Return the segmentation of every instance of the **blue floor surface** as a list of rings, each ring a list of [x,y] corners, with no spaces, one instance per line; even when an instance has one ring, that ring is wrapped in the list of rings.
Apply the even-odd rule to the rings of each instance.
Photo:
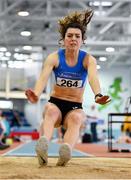
[[[36,156],[35,149],[36,141],[33,141],[29,142],[25,144],[21,145],[18,147],[12,150],[11,150],[4,154],[4,156]],[[60,145],[55,143],[50,142],[52,143],[49,144],[49,148],[48,153],[49,157],[57,157],[60,155],[58,154]],[[89,154],[76,150],[73,150],[72,155],[74,157],[89,157],[93,155]]]

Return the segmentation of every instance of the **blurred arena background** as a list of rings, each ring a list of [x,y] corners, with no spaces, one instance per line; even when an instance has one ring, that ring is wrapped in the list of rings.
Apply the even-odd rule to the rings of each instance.
[[[33,87],[42,67],[45,58],[49,53],[58,49],[59,47],[58,43],[59,37],[57,26],[58,19],[73,11],[82,10],[89,8],[93,9],[94,15],[92,20],[87,30],[87,38],[82,48],[97,59],[97,66],[99,74],[102,92],[109,95],[113,101],[107,105],[101,106],[94,104],[94,96],[88,84],[88,82],[85,90],[83,107],[88,119],[82,128],[76,149],[82,153],[86,153],[98,157],[131,157],[131,140],[131,84],[131,0],[102,0],[98,1],[92,0],[44,0],[0,0],[0,105],[1,123],[5,129],[5,135],[2,141],[9,146],[4,150],[0,149],[0,155],[6,154],[17,147],[33,141],[33,144],[39,137],[39,127],[44,106],[48,99],[54,82],[54,78],[52,74],[46,88],[43,92],[41,99],[37,104],[30,104],[27,100],[24,93],[25,89]],[[62,139],[59,132],[55,128],[52,143],[61,143]],[[113,149],[118,150],[125,149],[126,153],[118,152],[113,153],[109,152],[109,141],[112,141]],[[112,117],[113,125],[109,128],[109,117],[112,112],[116,115]],[[127,141],[122,140],[123,132],[130,139]],[[95,128],[93,129],[92,121],[95,122]],[[29,157],[32,153],[27,149]],[[110,129],[112,129],[112,134],[110,135]],[[123,113],[129,113],[127,114],[120,115]],[[32,156],[35,156],[34,151]],[[124,129],[121,128],[123,124]],[[92,109],[93,105],[95,109]]]

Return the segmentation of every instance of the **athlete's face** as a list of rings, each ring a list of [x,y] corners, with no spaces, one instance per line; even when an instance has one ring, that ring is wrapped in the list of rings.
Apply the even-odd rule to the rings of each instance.
[[[78,28],[68,28],[66,32],[64,40],[64,44],[65,48],[72,49],[72,50],[76,50],[80,48],[82,44],[82,34],[80,29]]]

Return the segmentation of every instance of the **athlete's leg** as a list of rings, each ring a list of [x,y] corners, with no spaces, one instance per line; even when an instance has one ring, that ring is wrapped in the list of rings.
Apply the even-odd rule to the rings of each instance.
[[[59,124],[61,120],[61,113],[57,106],[52,103],[47,103],[43,116],[43,120],[41,124],[40,131],[40,138],[37,142],[36,147],[36,151],[38,159],[38,161],[40,165],[40,166],[47,165],[48,161],[48,141],[51,139],[55,125]]]
[[[65,134],[64,137],[64,142],[69,144],[71,147],[72,148],[73,148],[79,137],[80,131],[80,129],[86,119],[86,116],[83,110],[81,109],[76,109],[78,110],[74,110],[69,113],[66,117],[65,122],[64,120],[64,124],[66,128],[67,129]]]
[[[70,159],[71,159],[71,155],[72,149],[77,141],[79,136],[80,131],[80,127],[81,127],[83,123],[86,118],[85,113],[80,109],[76,109],[78,110],[74,110],[68,113],[66,117],[64,123],[65,128],[66,126],[66,131],[64,137],[64,143],[65,144],[61,145],[59,152],[60,157],[59,158],[57,164],[59,166],[65,166]]]
[[[53,134],[54,127],[55,127],[61,123],[61,118],[62,116],[60,111],[58,107],[52,103],[49,102],[45,107],[45,110],[43,114],[43,118],[40,129],[40,135],[43,136],[43,135],[49,140],[50,140]]]

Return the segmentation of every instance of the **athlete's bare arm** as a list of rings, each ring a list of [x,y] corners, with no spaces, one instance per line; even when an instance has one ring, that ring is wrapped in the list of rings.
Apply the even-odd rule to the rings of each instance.
[[[86,59],[84,61],[84,67],[87,68],[88,72],[88,77],[89,83],[94,94],[95,95],[100,94],[101,92],[100,84],[99,82],[97,70],[97,65],[96,60],[93,56],[89,55],[87,55]],[[100,95],[102,96],[98,96],[95,98],[95,102],[101,104],[105,104],[109,102],[110,102],[109,96],[105,95],[104,96]]]
[[[37,81],[35,86],[34,89],[35,94],[39,97],[41,94],[47,83],[49,77],[53,69],[53,68],[57,66],[57,58],[56,60],[57,53],[53,53],[49,55],[45,61],[45,62],[44,64],[38,80]]]
[[[42,70],[38,79],[35,85],[34,90],[28,89],[27,89],[25,93],[29,101],[31,101],[33,103],[37,102],[39,98],[39,97],[42,93],[45,88],[49,77],[53,69],[53,68],[58,66],[58,56],[57,52],[53,52],[55,53],[50,54],[46,59],[43,66]]]
[[[94,94],[95,95],[101,92],[100,84],[99,82],[97,70],[96,64],[96,60],[93,56],[89,55],[87,55],[86,59],[84,61],[85,65],[84,63],[84,67],[86,67],[88,71],[88,77],[89,83]]]

